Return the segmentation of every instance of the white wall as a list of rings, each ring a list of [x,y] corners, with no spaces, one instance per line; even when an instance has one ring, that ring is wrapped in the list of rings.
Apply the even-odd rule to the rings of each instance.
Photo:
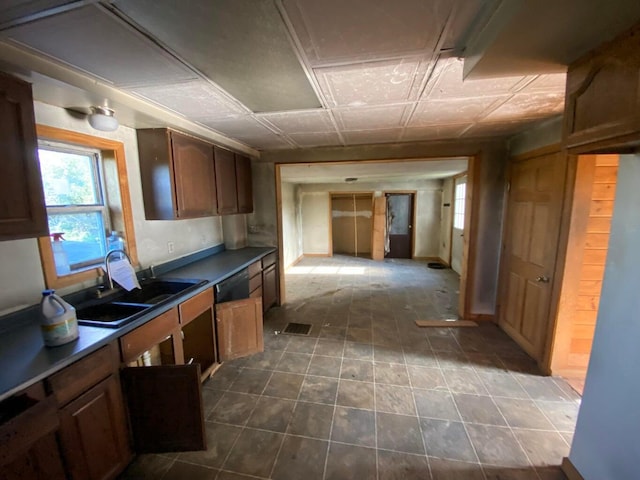
[[[330,192],[373,192],[377,197],[384,192],[409,190],[416,191],[415,212],[416,225],[414,252],[414,257],[438,257],[440,236],[440,208],[442,184],[442,180],[422,180],[410,182],[372,182],[352,184],[303,184],[299,185],[302,208],[302,224],[303,250],[304,254],[330,254]]]
[[[331,206],[328,191],[324,190],[317,191],[309,190],[301,185],[298,190],[299,194],[301,225],[302,249],[302,254],[319,255],[325,255],[330,254],[330,210]]]
[[[585,388],[569,458],[585,480],[624,479],[638,479],[638,460],[640,456],[640,443],[637,436],[640,431],[640,410],[637,403],[640,398],[640,376],[638,369],[640,362],[640,296],[638,292],[640,280],[640,217],[637,212],[640,201],[640,155],[621,155],[609,246],[596,326]]]
[[[284,249],[282,254],[285,268],[289,266],[299,258],[302,254],[302,240],[300,232],[300,214],[296,198],[296,188],[294,184],[286,183],[282,183],[282,224]]]
[[[64,109],[35,101],[35,115],[37,123],[119,141],[124,144],[128,177],[139,261],[142,267],[160,263],[223,243],[223,235],[221,217],[209,217],[200,219],[173,221],[146,221],[144,215],[136,136],[135,130],[121,125],[116,132],[99,132],[91,128],[85,120],[72,117]],[[40,263],[39,252],[35,238],[24,240],[0,242],[0,257],[2,266],[0,272],[0,310],[24,304],[33,304],[39,301],[41,291],[44,287],[44,280]],[[174,242],[174,253],[168,253],[167,242]],[[78,288],[78,287],[61,290],[63,294]]]
[[[275,168],[273,163],[268,163],[257,160],[252,160],[252,173],[254,205],[254,213],[247,215],[248,243],[251,246],[277,246],[277,216],[275,186]]]

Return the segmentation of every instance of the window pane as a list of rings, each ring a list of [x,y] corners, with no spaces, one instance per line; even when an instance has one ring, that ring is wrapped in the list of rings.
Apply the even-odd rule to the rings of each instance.
[[[96,264],[101,262],[106,252],[105,229],[101,212],[59,214],[50,212],[48,216],[50,233],[64,232],[63,247],[66,253],[71,270],[91,264]]]
[[[94,173],[95,158],[89,154],[81,154],[48,150],[40,148],[38,151],[46,205],[51,206],[74,205],[95,205],[101,203],[100,196]]]

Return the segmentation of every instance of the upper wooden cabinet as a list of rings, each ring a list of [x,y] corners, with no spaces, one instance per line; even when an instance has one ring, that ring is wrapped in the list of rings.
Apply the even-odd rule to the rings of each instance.
[[[215,146],[214,151],[215,165],[216,183],[218,206],[218,213],[222,215],[238,213],[238,203],[236,181],[235,155],[231,151]]]
[[[213,150],[210,144],[168,129],[143,129],[137,131],[140,167],[146,218],[150,220],[162,220],[193,218],[217,215],[216,183],[213,160]]]
[[[238,213],[253,213],[253,196],[252,183],[251,160],[246,156],[235,154],[236,182],[237,193]]]
[[[0,240],[5,240],[44,236],[48,235],[47,219],[42,184],[37,155],[37,140],[31,89],[30,84],[0,72],[0,143],[2,150],[0,157]]]
[[[238,154],[232,152],[216,146],[214,149],[216,180],[218,207],[218,213],[222,215],[228,214],[247,213],[253,212],[253,196],[252,185],[251,162],[248,157]]]
[[[624,35],[611,42],[604,45],[577,61],[569,67],[567,78],[567,87],[565,105],[565,119],[564,137],[566,147],[574,147],[638,133],[640,132],[640,27],[636,27]],[[630,143],[639,140],[630,138]]]

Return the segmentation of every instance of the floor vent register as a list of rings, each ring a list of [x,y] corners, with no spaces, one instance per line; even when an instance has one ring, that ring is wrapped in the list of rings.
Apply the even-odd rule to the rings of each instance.
[[[282,333],[296,335],[309,335],[310,331],[311,331],[312,325],[309,324],[295,323],[292,322],[287,324]]]

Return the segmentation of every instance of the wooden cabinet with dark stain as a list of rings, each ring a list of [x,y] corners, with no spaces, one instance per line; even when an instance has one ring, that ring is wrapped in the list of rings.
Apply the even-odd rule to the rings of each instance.
[[[217,215],[218,210],[212,145],[201,140],[167,129],[140,129],[137,133],[140,167],[146,218],[150,220],[164,220],[194,218]]]
[[[104,480],[116,478],[124,469],[132,458],[123,398],[118,373],[118,351],[114,344],[110,344],[55,374],[46,381],[58,405],[60,425],[59,435],[62,455],[67,469],[68,478],[80,480]]]
[[[0,157],[0,240],[5,240],[43,236],[48,236],[47,216],[37,153],[37,143],[31,86],[27,83],[6,74],[0,72],[0,143],[2,150]]]
[[[263,308],[265,312],[273,306],[279,304],[279,282],[277,258],[277,252],[273,252],[262,258],[262,294]]]
[[[238,213],[253,213],[253,198],[252,177],[251,162],[250,158],[239,154],[235,154],[236,180],[237,199],[238,209]]]
[[[235,154],[230,151],[214,145],[214,154],[218,211],[219,215],[234,214],[238,213],[238,202],[236,180],[236,169]]]

